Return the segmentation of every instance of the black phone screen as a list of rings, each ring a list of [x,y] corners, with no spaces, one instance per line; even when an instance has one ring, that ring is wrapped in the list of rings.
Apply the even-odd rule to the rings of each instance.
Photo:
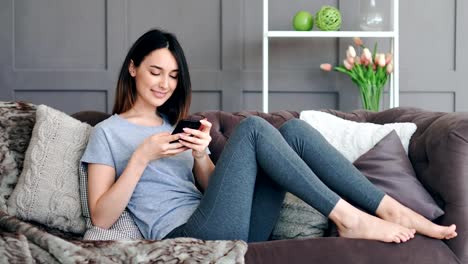
[[[183,128],[199,129],[201,125],[201,123],[200,121],[192,120],[180,120],[171,134],[176,134],[185,132],[183,130]]]
[[[201,122],[196,120],[180,120],[171,134],[174,135],[174,134],[183,133],[183,128],[199,129],[201,125]],[[169,143],[173,143],[178,141],[173,141]]]

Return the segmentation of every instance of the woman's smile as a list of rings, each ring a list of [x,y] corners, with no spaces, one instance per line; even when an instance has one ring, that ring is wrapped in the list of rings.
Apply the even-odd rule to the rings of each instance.
[[[156,90],[151,89],[151,91],[155,97],[159,99],[163,99],[165,96],[166,98],[167,92],[156,91]]]

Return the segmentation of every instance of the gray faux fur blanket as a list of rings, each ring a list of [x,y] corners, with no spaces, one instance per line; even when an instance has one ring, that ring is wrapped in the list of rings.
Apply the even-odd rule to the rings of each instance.
[[[180,238],[157,241],[141,240],[115,241],[94,241],[66,240],[45,230],[41,229],[30,223],[22,221],[0,210],[0,263],[244,263],[244,256],[247,250],[247,244],[243,241],[206,241],[190,238]]]

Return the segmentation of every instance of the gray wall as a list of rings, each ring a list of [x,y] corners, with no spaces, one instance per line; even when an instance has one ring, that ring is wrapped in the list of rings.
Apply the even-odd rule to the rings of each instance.
[[[135,39],[150,28],[159,27],[176,33],[187,54],[192,75],[194,92],[192,112],[214,109],[232,111],[261,109],[262,29],[262,0],[205,0],[191,1],[123,0],[0,0],[0,100],[23,100],[50,105],[69,113],[84,110],[111,111],[117,73],[128,48]],[[468,27],[468,5],[466,1],[446,0],[400,0],[400,34],[401,56],[400,105],[420,107],[440,111],[468,111],[468,90],[462,78],[468,74]],[[360,107],[358,90],[350,81],[336,73],[322,73],[317,67],[324,62],[339,63],[347,45],[351,44],[352,39],[272,39],[270,45],[270,111],[283,109],[294,110],[329,108],[351,110]],[[334,1],[328,0],[317,1],[303,0],[292,1],[270,0],[270,30],[289,30],[292,17],[297,10],[303,9],[315,12],[323,4],[338,6],[343,13],[344,30],[355,30],[359,0]],[[388,47],[388,40],[379,40],[382,50]]]

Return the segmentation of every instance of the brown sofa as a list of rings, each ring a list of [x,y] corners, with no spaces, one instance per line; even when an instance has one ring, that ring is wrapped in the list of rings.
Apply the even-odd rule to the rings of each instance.
[[[441,241],[417,235],[415,239],[403,244],[390,244],[365,240],[347,239],[336,237],[313,238],[296,240],[271,241],[259,243],[250,243],[246,256],[246,263],[377,263],[381,264],[410,263],[463,263],[468,264],[468,113],[451,113],[433,112],[412,108],[396,108],[376,113],[359,110],[349,113],[330,110],[326,111],[340,117],[354,121],[375,123],[380,124],[398,122],[414,122],[418,127],[410,142],[409,149],[409,155],[418,177],[423,184],[444,209],[445,214],[436,221],[441,224],[448,224],[455,223],[458,228],[458,237],[449,241]],[[257,112],[247,112],[231,113],[219,111],[210,111],[194,114],[206,118],[214,124],[211,132],[212,140],[210,148],[212,153],[211,158],[216,162],[228,138],[239,121],[250,115],[259,115],[277,127],[290,118],[298,118],[299,112],[284,111],[268,114]],[[74,114],[74,117],[93,125],[108,117],[107,114],[87,111]]]

